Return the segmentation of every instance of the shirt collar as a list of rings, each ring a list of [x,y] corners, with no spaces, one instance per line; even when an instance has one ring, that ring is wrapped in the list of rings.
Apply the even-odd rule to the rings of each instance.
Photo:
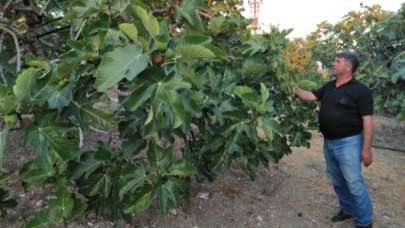
[[[340,88],[347,85],[352,84],[355,80],[355,79],[353,76],[350,80],[342,84],[338,87],[336,87],[336,78],[334,81],[333,86],[336,88]]]

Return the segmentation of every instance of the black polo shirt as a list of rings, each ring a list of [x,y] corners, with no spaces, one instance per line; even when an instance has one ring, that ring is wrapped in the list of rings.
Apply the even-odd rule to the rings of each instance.
[[[336,80],[330,81],[320,88],[316,90],[312,91],[317,98],[321,103],[319,115],[320,130],[326,139],[338,139],[355,135],[362,132],[363,127],[362,120],[362,116],[373,114],[373,102],[372,93],[370,89],[356,79],[352,78],[351,80],[336,88]]]

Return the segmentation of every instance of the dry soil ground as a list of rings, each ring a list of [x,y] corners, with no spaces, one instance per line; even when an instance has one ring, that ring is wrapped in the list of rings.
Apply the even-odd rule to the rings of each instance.
[[[180,208],[172,210],[166,218],[159,217],[158,208],[154,207],[133,218],[133,225],[127,225],[122,222],[111,223],[99,218],[89,215],[67,227],[169,227],[201,228],[222,227],[259,227],[302,228],[323,227],[346,228],[353,227],[353,221],[333,224],[329,222],[330,217],[337,211],[335,195],[326,176],[322,150],[323,137],[318,133],[314,131],[310,149],[300,148],[295,148],[292,154],[283,158],[279,164],[271,164],[269,168],[261,168],[258,173],[257,179],[253,182],[240,170],[237,164],[219,176],[215,183],[193,184],[191,201]],[[364,169],[364,174],[374,204],[375,216],[375,227],[386,228],[405,228],[405,153],[374,148],[375,161],[371,167]],[[26,193],[16,180],[8,185],[19,200],[18,208],[9,211],[9,215],[4,218],[0,219],[0,227],[23,227],[35,212],[42,209],[49,194],[47,189],[32,189]],[[400,127],[392,120],[385,118],[377,118],[376,142],[380,145],[404,149],[405,133],[405,127]],[[15,180],[17,177],[17,171],[23,164],[34,156],[33,152],[21,147],[22,140],[20,132],[13,132],[8,143],[7,154],[7,168],[14,171]],[[197,197],[199,193],[208,193],[208,200]]]

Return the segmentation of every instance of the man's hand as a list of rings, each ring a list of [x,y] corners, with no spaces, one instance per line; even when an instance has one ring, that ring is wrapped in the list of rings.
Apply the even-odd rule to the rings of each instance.
[[[373,161],[373,156],[371,150],[372,149],[363,149],[361,153],[361,154],[360,158],[364,166],[367,167],[371,165]]]
[[[298,94],[299,87],[295,84],[294,84],[292,88],[292,90],[294,94]]]
[[[373,161],[373,158],[371,150],[372,141],[373,137],[373,116],[371,115],[367,115],[362,117],[363,127],[363,136],[364,134],[363,140],[363,144],[362,148],[361,157],[360,158],[364,165],[364,166],[368,167]]]
[[[300,88],[296,85],[294,84],[292,88],[293,93],[297,95],[301,100],[306,101],[316,101],[317,99],[315,95],[310,91],[304,90]]]

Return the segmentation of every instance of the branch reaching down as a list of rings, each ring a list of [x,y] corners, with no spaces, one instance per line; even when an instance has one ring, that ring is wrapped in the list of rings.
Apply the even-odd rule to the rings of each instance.
[[[12,36],[14,41],[17,54],[16,57],[17,61],[16,66],[16,73],[20,72],[21,68],[21,52],[18,39],[16,35],[12,30],[7,28],[2,25],[0,25],[0,30],[2,30],[11,35]]]

